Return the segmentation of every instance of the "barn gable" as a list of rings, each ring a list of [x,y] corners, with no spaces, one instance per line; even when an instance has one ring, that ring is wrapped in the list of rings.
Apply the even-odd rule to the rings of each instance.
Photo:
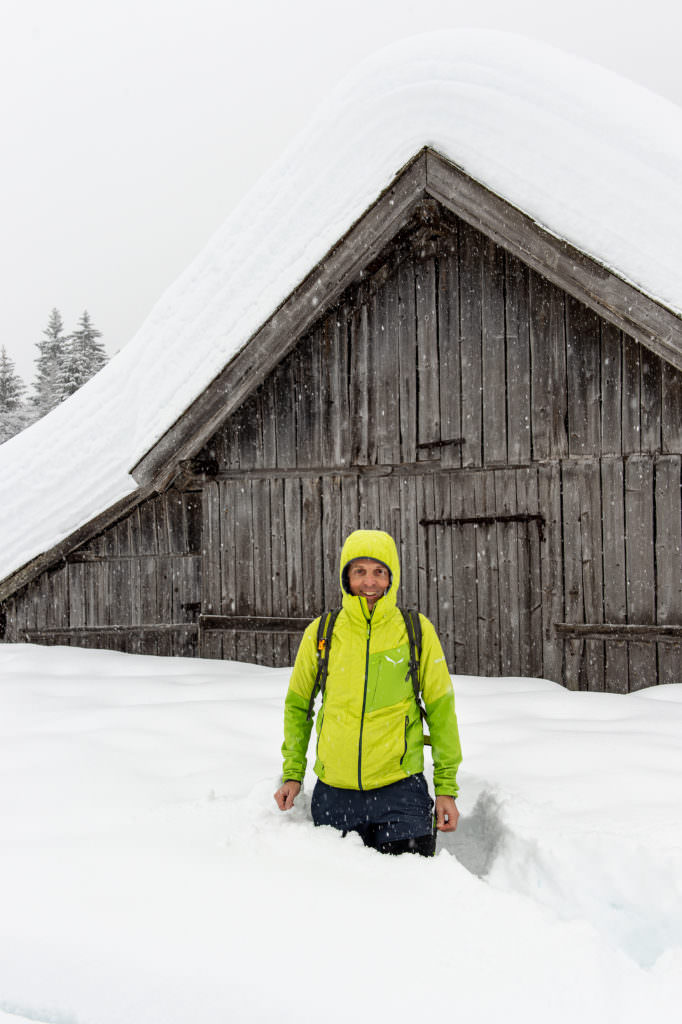
[[[65,561],[6,602],[8,638],[82,643],[159,653],[179,653],[288,664],[304,623],[338,598],[336,559],[343,534],[358,526],[388,528],[398,540],[403,562],[402,602],[418,606],[436,622],[454,672],[543,675],[574,687],[621,690],[679,679],[682,606],[680,587],[680,454],[682,450],[682,375],[671,363],[681,352],[678,318],[548,234],[431,152],[422,152],[277,313],[135,470],[147,491],[173,484],[67,555]],[[478,199],[444,201],[446,169],[458,192]],[[438,199],[427,190],[429,167],[438,167]]]
[[[279,362],[305,330],[380,253],[420,206],[430,200],[443,206],[613,324],[676,367],[682,368],[682,319],[569,244],[557,238],[428,147],[408,164],[385,192],[280,307],[175,424],[131,471],[140,485],[162,489],[170,483],[179,462],[191,456],[216,427]]]

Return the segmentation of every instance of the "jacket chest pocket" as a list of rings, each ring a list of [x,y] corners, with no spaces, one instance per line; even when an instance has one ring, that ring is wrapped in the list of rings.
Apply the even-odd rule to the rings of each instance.
[[[370,662],[369,666],[366,711],[370,712],[398,704],[408,699],[413,692],[411,680],[409,676],[409,646],[405,644],[399,647],[370,655]]]

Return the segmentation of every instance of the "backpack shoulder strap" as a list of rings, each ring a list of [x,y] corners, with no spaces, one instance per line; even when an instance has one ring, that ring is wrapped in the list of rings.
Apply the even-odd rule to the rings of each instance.
[[[319,621],[317,635],[317,672],[308,707],[307,720],[312,720],[315,699],[318,692],[324,697],[328,668],[329,655],[335,622],[341,609],[337,608],[322,613]]]
[[[422,631],[420,617],[418,610],[410,609],[406,610],[401,608],[400,610],[404,618],[410,650],[410,658],[408,672],[405,679],[411,678],[415,699],[422,724],[426,721],[426,712],[420,696],[419,670],[422,642]],[[424,738],[425,745],[430,745],[431,741],[429,735],[425,733]]]
[[[421,654],[422,634],[420,618],[417,610],[400,608],[405,622],[410,651],[410,660],[406,680],[411,678],[415,699],[422,721],[425,717],[425,712],[420,695],[419,672],[419,665]]]

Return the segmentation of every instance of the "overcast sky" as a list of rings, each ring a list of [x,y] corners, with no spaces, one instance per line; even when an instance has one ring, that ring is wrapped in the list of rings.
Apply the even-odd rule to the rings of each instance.
[[[162,292],[172,283],[248,189],[310,117],[322,97],[355,64],[385,43],[427,30],[478,27],[509,30],[549,42],[615,70],[682,105],[682,66],[679,55],[682,6],[673,0],[577,0],[553,6],[549,0],[365,0],[243,0],[0,0],[0,105],[2,130],[0,209],[0,285],[3,302],[0,338],[27,383],[32,379],[35,348],[53,306],[60,308],[68,331],[87,307],[112,354],[130,339]]]

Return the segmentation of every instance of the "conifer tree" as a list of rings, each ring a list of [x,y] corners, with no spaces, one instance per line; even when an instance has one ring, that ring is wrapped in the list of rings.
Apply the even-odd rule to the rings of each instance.
[[[15,371],[15,364],[8,355],[4,346],[0,350],[0,444],[21,431],[30,422],[31,417],[23,401],[26,387],[22,379]]]
[[[33,384],[35,395],[31,398],[39,418],[43,416],[58,404],[63,399],[62,382],[66,352],[67,339],[63,332],[63,324],[59,310],[53,308],[46,328],[43,332],[44,340],[37,343],[39,353],[36,359],[36,377]]]
[[[101,332],[95,328],[86,309],[81,317],[77,328],[68,338],[59,378],[59,387],[62,399],[71,395],[106,364],[107,358],[103,344],[99,340],[102,336]]]

